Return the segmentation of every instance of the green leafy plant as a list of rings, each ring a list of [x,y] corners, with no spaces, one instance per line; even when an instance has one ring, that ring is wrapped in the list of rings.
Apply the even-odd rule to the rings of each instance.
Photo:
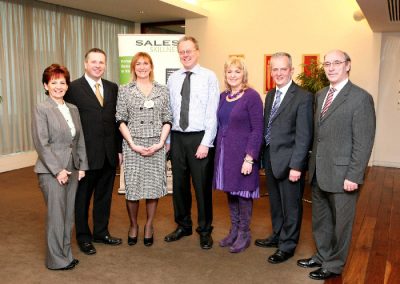
[[[317,61],[313,60],[312,59],[311,63],[302,65],[306,70],[302,72],[297,75],[296,79],[301,87],[309,91],[314,94],[318,91],[324,87],[330,85],[329,81],[326,76],[323,68]]]

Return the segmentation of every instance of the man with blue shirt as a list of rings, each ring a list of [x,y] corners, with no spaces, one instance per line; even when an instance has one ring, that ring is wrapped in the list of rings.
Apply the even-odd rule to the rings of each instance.
[[[184,236],[192,235],[191,207],[192,203],[191,190],[191,179],[195,190],[198,212],[198,226],[196,230],[200,236],[200,245],[202,249],[211,249],[213,242],[211,235],[212,229],[212,186],[213,158],[214,154],[213,145],[217,130],[217,119],[216,115],[219,102],[219,86],[215,73],[198,65],[199,53],[199,47],[196,38],[185,36],[178,41],[178,52],[183,68],[173,73],[168,80],[168,86],[170,93],[170,100],[173,117],[171,136],[171,155],[173,179],[173,198],[175,221],[178,225],[176,230],[166,236],[164,241],[169,242],[177,241]]]

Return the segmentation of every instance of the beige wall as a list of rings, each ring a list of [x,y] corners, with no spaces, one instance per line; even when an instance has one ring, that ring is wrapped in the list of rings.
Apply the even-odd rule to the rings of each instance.
[[[329,50],[338,48],[348,52],[352,59],[352,69],[350,79],[372,94],[377,106],[378,100],[378,87],[381,37],[381,33],[373,33],[366,20],[356,22],[353,18],[353,12],[360,9],[355,0],[304,0],[300,1],[290,0],[275,1],[271,0],[222,0],[206,2],[203,7],[210,11],[208,19],[195,19],[186,21],[186,30],[188,35],[192,35],[199,40],[201,52],[200,64],[215,71],[222,85],[223,81],[223,63],[229,54],[244,54],[249,68],[249,80],[255,89],[262,93],[264,82],[264,66],[263,59],[265,54],[269,54],[279,51],[289,52],[292,56],[295,69],[295,76],[301,70],[302,54],[320,54],[321,58]],[[376,156],[374,152],[371,159],[372,164]]]
[[[359,9],[355,0],[304,0],[300,1],[292,0],[222,0],[205,2],[204,8],[210,11],[209,18],[186,20],[186,26],[187,34],[193,35],[200,41],[201,57],[201,64],[215,71],[223,85],[223,63],[229,54],[244,54],[249,65],[250,81],[256,90],[262,92],[264,84],[263,63],[264,54],[269,54],[278,51],[286,51],[292,54],[296,74],[301,68],[302,55],[316,53],[321,55],[334,48],[339,48],[348,52],[352,59],[351,80],[371,93],[374,97],[376,106],[379,102],[378,95],[379,70],[380,65],[381,34],[372,32],[365,20],[357,22],[352,19],[353,12]],[[376,148],[380,150],[374,152],[370,161],[379,165],[400,167],[400,147],[395,143],[393,147],[386,147],[388,139],[392,141],[400,141],[400,131],[387,127],[385,121],[398,121],[398,113],[386,113],[385,108],[379,107],[377,115],[379,120],[376,143]],[[12,155],[0,157],[0,172],[11,169],[23,162],[29,162],[33,165],[34,157],[29,154]]]

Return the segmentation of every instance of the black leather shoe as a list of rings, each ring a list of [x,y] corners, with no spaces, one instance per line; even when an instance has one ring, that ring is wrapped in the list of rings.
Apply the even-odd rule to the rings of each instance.
[[[145,235],[146,237],[146,227],[144,227],[144,237],[143,241],[145,246],[149,246],[153,245],[154,240],[153,236],[154,238],[154,231],[153,227],[151,228],[152,232],[152,234],[150,238],[146,238]]]
[[[106,236],[102,238],[96,238],[95,237],[94,242],[99,243],[101,243],[109,245],[120,245],[122,243],[122,239],[113,237],[109,235]]]
[[[282,251],[278,249],[274,254],[268,257],[268,262],[274,264],[282,263],[283,262],[287,260],[293,256],[293,253],[290,253]]]
[[[204,235],[200,235],[200,247],[203,249],[211,249],[213,244],[213,240],[211,234],[206,234]]]
[[[91,242],[78,242],[78,245],[81,251],[86,254],[88,255],[92,255],[96,253],[96,249],[95,248]]]
[[[321,264],[317,262],[312,258],[309,258],[305,259],[301,259],[297,261],[297,265],[304,268],[308,268],[321,267]]]
[[[138,239],[139,229],[139,227],[137,227],[137,232],[135,237],[130,237],[129,235],[129,231],[128,233],[128,237],[127,242],[129,246],[132,246],[136,244]]]
[[[180,239],[184,236],[187,236],[192,235],[192,230],[185,230],[184,228],[180,227],[178,227],[175,231],[167,235],[164,239],[167,242],[171,242],[176,241]]]
[[[53,268],[48,268],[49,270],[53,270],[57,271],[62,270],[71,270],[75,268],[75,262],[74,264],[75,258],[70,264],[64,267],[60,268],[52,269]]]
[[[331,278],[337,277],[341,275],[329,271],[323,268],[320,268],[316,270],[309,273],[309,277],[312,279],[317,280],[325,280]]]
[[[128,237],[127,242],[129,246],[132,246],[136,244],[137,242],[137,238],[138,240],[137,236],[135,237],[130,237],[128,233]]]
[[[255,245],[261,247],[265,248],[269,248],[273,247],[278,248],[278,241],[273,240],[271,237],[269,237],[265,239],[256,239],[255,241]]]

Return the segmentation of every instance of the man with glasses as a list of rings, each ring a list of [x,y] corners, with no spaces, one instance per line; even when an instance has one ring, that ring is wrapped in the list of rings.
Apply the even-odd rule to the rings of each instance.
[[[298,260],[297,265],[307,268],[319,267],[318,269],[309,273],[310,279],[323,280],[338,276],[342,273],[347,257],[351,240],[352,229],[360,186],[363,182],[365,170],[368,164],[374,141],[376,123],[373,98],[364,90],[349,81],[349,74],[351,67],[350,57],[344,51],[335,50],[325,54],[323,66],[327,77],[331,85],[319,91],[316,95],[316,110],[314,120],[314,139],[311,158],[309,166],[309,177],[312,187],[312,221],[313,233],[317,251],[311,258]]]
[[[198,226],[196,230],[200,236],[200,245],[202,249],[210,249],[214,243],[211,236],[212,228],[212,196],[213,144],[217,129],[217,121],[216,114],[219,101],[219,90],[218,81],[214,72],[202,67],[198,64],[199,54],[199,47],[196,38],[185,36],[178,41],[178,52],[183,68],[170,75],[168,82],[168,86],[170,93],[170,101],[173,117],[171,136],[171,156],[173,180],[173,198],[175,221],[178,225],[176,230],[166,236],[164,241],[169,242],[177,241],[184,236],[192,235],[192,228],[191,207],[192,203],[191,190],[191,179],[195,190],[198,213]]]

